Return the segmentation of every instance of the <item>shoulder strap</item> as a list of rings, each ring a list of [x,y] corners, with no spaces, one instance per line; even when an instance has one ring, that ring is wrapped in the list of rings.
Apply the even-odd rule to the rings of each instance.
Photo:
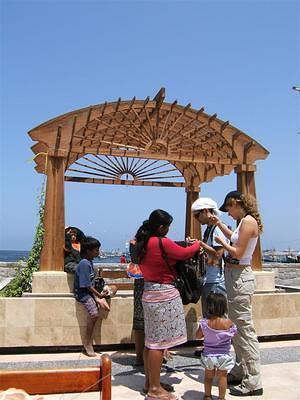
[[[203,242],[207,243],[209,238],[212,238],[215,228],[216,230],[216,225],[211,225],[213,226],[208,226],[205,231],[204,234],[203,238]]]
[[[158,237],[159,245],[161,251],[162,257],[167,265],[170,271],[174,277],[175,279],[176,277],[176,275],[175,275],[173,270],[168,261],[166,253],[163,246],[162,239],[161,237]]]

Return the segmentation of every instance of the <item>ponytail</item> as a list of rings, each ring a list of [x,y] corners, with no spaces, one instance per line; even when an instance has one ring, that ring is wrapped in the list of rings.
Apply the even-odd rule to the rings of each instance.
[[[153,211],[150,215],[148,220],[145,220],[138,230],[135,236],[136,240],[136,253],[140,260],[143,258],[147,244],[151,236],[158,236],[157,231],[160,226],[167,226],[171,224],[173,220],[172,216],[163,210],[158,209]]]

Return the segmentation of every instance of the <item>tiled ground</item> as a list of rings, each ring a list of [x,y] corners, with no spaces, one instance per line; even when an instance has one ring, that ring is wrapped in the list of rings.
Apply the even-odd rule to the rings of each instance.
[[[252,397],[252,399],[273,400],[300,400],[300,341],[293,341],[261,343],[262,372],[264,389],[264,395],[259,397]],[[203,396],[203,370],[199,365],[199,359],[194,357],[194,349],[190,347],[185,347],[177,350],[173,359],[163,369],[162,380],[174,385],[176,395],[183,400],[200,400]],[[109,352],[113,360],[112,387],[112,398],[118,400],[141,400],[145,398],[140,392],[143,385],[144,377],[142,368],[134,367],[134,355],[132,351],[116,352]],[[13,368],[15,363],[22,364],[34,361],[38,364],[46,363],[54,363],[58,365],[69,363],[90,365],[93,361],[80,353],[65,353],[67,354],[11,355],[0,356],[0,368]],[[44,400],[100,400],[99,393],[93,392],[91,393],[80,393],[52,395],[44,395]],[[213,387],[213,394],[217,397],[217,387]],[[237,397],[227,395],[226,399],[237,399]]]

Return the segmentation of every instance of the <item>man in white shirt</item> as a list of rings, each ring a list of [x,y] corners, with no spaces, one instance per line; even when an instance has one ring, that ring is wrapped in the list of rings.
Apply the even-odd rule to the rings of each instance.
[[[214,240],[217,236],[222,238],[223,240],[227,240],[221,230],[211,222],[209,218],[212,214],[216,215],[220,214],[216,202],[210,198],[204,198],[204,197],[196,200],[192,205],[192,212],[194,216],[198,220],[201,225],[206,225],[207,227],[203,235],[203,239],[200,243],[207,254],[207,257],[205,265],[206,270],[205,279],[205,283],[203,289],[201,299],[203,318],[208,318],[207,307],[207,297],[210,292],[218,292],[223,294],[226,296],[225,282],[224,277],[224,267],[223,256],[224,248]]]

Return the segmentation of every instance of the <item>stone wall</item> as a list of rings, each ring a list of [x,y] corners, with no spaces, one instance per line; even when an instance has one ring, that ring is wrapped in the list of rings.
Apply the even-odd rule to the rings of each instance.
[[[275,282],[276,285],[297,286],[300,288],[300,264],[298,263],[273,263],[271,264],[264,264],[263,266],[263,270],[266,271],[272,271],[274,272]]]
[[[83,306],[75,300],[71,292],[73,276],[60,271],[34,272],[33,293],[22,298],[0,298],[0,347],[7,347],[58,346],[75,345],[82,345],[82,336],[86,328],[87,314]],[[258,336],[273,336],[300,333],[299,317],[300,311],[300,293],[285,293],[274,289],[274,279],[272,271],[255,272],[259,290],[253,297],[253,317]],[[133,313],[133,300],[132,291],[121,292],[111,300],[111,312],[103,312],[96,326],[95,339],[95,344],[112,344],[133,343],[132,325]],[[189,340],[195,339],[195,331],[197,327],[197,322],[201,316],[201,304],[184,306]]]
[[[82,336],[86,328],[87,315],[83,306],[71,297],[48,297],[0,298],[0,347],[60,346],[73,345],[82,345]],[[268,336],[300,333],[300,328],[298,316],[300,312],[300,293],[274,293],[270,294],[263,293],[253,295],[253,314],[256,331],[259,336]],[[132,325],[133,311],[133,296],[124,294],[111,299],[111,312],[103,312],[96,326],[95,344],[110,344],[133,343]],[[197,322],[201,315],[201,305],[199,304],[185,306],[185,313],[189,340],[195,339],[195,331],[197,327]]]

